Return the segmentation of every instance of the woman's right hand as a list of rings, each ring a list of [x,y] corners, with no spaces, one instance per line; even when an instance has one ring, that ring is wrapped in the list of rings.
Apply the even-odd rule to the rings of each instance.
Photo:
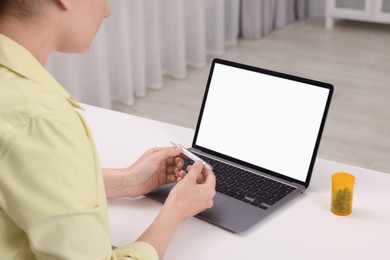
[[[179,181],[171,191],[164,205],[164,206],[175,212],[170,212],[170,215],[174,215],[178,218],[177,220],[181,222],[213,206],[213,199],[216,192],[215,190],[216,180],[215,176],[211,170],[203,165],[202,161],[197,161],[191,166],[189,171],[184,178]]]
[[[152,245],[156,250],[161,260],[170,240],[178,226],[187,219],[213,206],[213,201],[216,191],[215,192],[216,178],[212,171],[205,167],[201,161],[196,161],[189,169],[188,174],[180,173],[180,180],[172,189],[161,211],[153,222],[138,239],[138,241],[146,242]]]

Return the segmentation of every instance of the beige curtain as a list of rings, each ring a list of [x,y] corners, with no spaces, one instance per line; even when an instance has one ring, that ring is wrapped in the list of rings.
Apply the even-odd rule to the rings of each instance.
[[[307,0],[241,0],[241,36],[245,38],[256,39],[263,37],[275,29],[284,27],[293,21],[298,19],[300,20],[306,18],[307,14]]]
[[[72,55],[55,53],[47,63],[46,67],[71,94],[80,102],[110,108],[112,99],[131,106],[136,98],[143,98],[147,93],[147,89],[158,89],[164,87],[163,75],[169,75],[176,78],[183,79],[187,76],[187,66],[202,67],[207,65],[207,54],[219,55],[225,51],[225,45],[235,43],[239,33],[239,14],[240,0],[116,0],[110,2],[111,17],[105,20],[88,53],[81,55]]]

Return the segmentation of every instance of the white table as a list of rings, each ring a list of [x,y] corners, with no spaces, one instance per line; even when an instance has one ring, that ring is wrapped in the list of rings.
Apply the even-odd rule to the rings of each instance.
[[[279,211],[244,234],[234,234],[196,218],[192,218],[182,224],[171,242],[164,259],[168,260],[183,259],[268,259],[390,259],[390,174],[383,173],[321,159],[317,159],[309,189],[290,205]],[[102,167],[121,167],[129,165],[150,147],[169,145],[169,139],[190,146],[194,130],[85,105],[86,110],[84,114],[93,133],[101,160]],[[118,246],[134,241],[152,221],[163,204],[148,198],[142,197],[137,199],[117,199],[109,201],[109,209],[112,243]],[[346,171],[352,173],[356,178],[353,206],[353,213],[346,217],[340,217],[330,213],[330,200],[331,174],[338,171]]]

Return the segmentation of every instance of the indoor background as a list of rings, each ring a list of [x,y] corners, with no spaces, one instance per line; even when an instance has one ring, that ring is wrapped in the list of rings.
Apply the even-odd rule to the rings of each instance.
[[[88,53],[81,55],[68,55],[56,54],[49,62],[47,66],[63,86],[80,102],[95,105],[190,128],[195,128],[211,60],[217,57],[330,83],[334,85],[335,91],[318,155],[321,158],[390,173],[390,86],[389,82],[390,70],[390,25],[390,0],[384,0],[307,0],[116,0],[110,2],[112,14],[104,23]],[[336,1],[336,6],[342,10],[362,8],[367,19],[347,12],[348,20],[340,19],[332,26],[332,21],[325,18],[326,5]],[[376,9],[380,3],[382,8],[381,12]],[[378,17],[371,17],[380,13]]]

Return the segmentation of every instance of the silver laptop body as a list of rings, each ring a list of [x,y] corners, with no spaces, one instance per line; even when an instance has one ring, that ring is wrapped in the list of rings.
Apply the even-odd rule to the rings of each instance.
[[[212,165],[217,178],[217,192],[213,207],[197,215],[200,218],[235,233],[244,232],[269,215],[295,198],[309,187],[310,180],[333,91],[333,85],[282,73],[219,59],[213,59],[192,145],[189,149]],[[165,185],[147,195],[160,201],[164,201],[173,185]]]

